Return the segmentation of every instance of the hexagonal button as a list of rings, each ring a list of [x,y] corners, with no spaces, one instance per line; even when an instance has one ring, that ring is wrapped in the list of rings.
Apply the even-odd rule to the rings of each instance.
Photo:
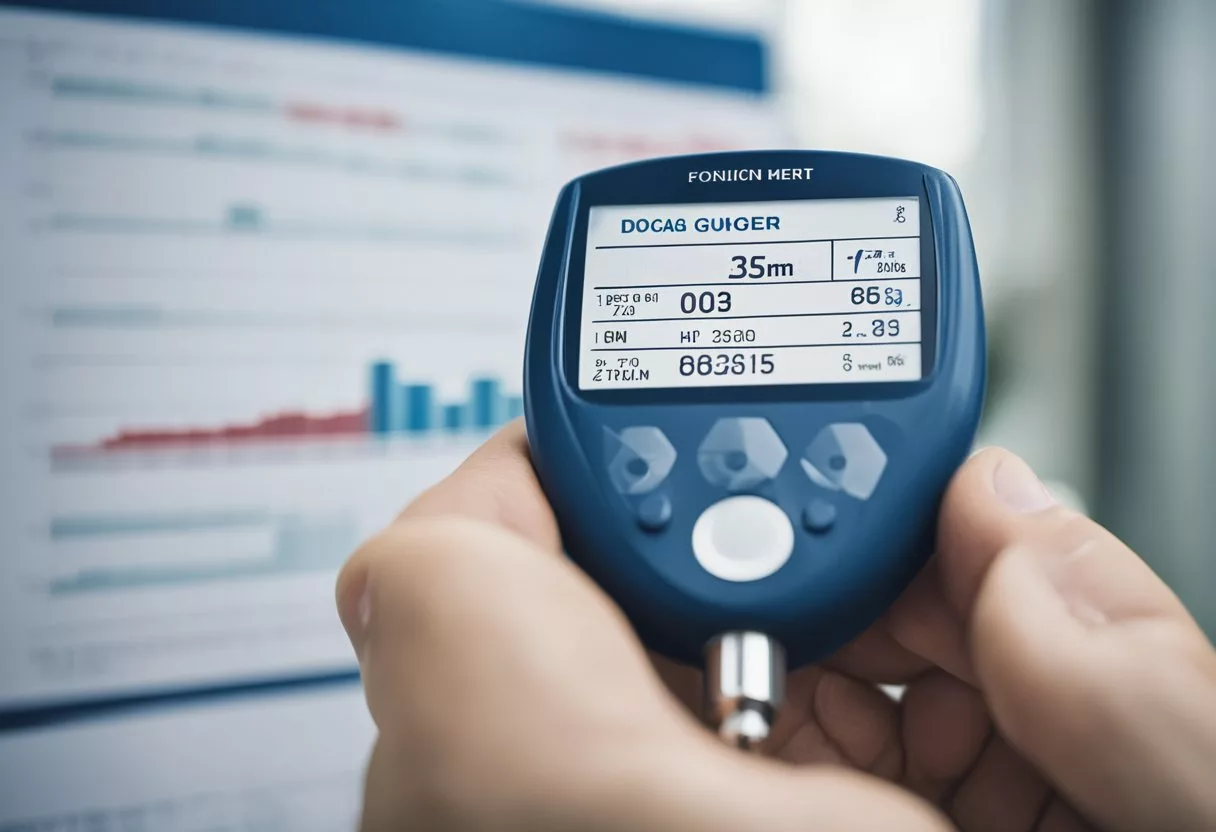
[[[732,491],[740,491],[754,488],[775,477],[785,462],[788,452],[777,433],[765,419],[753,417],[718,419],[698,448],[698,465],[704,477],[710,482]]]
[[[807,447],[801,459],[801,466],[809,478],[819,486],[834,491],[841,491],[859,500],[866,500],[872,495],[886,467],[887,455],[866,427],[860,423],[833,423],[822,429]]]
[[[677,457],[675,449],[661,430],[653,426],[634,426],[615,432],[605,427],[605,457],[609,478],[616,490],[623,495],[636,495],[645,494],[657,488],[669,474]]]

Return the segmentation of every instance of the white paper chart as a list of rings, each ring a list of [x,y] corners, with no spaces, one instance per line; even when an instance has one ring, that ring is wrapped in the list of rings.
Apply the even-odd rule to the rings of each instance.
[[[899,198],[743,203],[592,207],[589,217],[580,342],[579,385],[582,390],[904,381],[921,379],[921,296],[919,199]]]
[[[497,426],[518,414],[523,341],[536,266],[554,196],[573,175],[642,156],[772,145],[782,138],[767,95],[735,89],[411,49],[3,9],[0,22],[0,238],[7,271],[0,281],[0,553],[0,710],[355,671],[356,664],[332,604],[334,575],[343,560],[414,495],[450,471]],[[492,21],[453,20],[444,37],[460,38],[479,25],[497,39]],[[496,13],[549,20],[543,7],[495,3]],[[493,40],[518,51],[520,37]]]

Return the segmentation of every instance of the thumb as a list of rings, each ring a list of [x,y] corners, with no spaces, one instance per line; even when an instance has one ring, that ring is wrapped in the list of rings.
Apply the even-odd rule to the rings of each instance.
[[[942,560],[947,594],[965,618],[975,671],[1000,731],[1089,817],[1110,829],[1196,830],[1216,827],[1216,653],[1175,596],[1135,553],[1089,518],[1053,504],[1026,464],[1009,453],[989,450],[973,459],[952,485],[943,511]]]

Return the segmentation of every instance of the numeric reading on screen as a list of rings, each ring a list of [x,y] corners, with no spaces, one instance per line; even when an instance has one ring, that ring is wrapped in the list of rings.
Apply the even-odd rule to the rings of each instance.
[[[708,204],[591,207],[589,217],[582,307],[578,374],[580,390],[904,381],[921,379],[920,206],[916,197]]]

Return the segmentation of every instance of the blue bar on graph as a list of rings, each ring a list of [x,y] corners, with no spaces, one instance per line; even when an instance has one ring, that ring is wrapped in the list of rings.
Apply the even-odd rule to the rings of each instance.
[[[403,406],[401,410],[403,422],[401,429],[406,432],[415,433],[423,433],[432,429],[433,397],[433,386],[425,384],[407,384],[401,388],[401,393]]]
[[[368,429],[375,434],[387,434],[392,431],[394,425],[393,416],[393,399],[397,389],[393,364],[386,361],[374,362],[371,367],[369,415]]]
[[[512,420],[522,416],[524,411],[523,398],[520,396],[511,396],[506,399],[506,420]]]
[[[462,430],[465,426],[465,416],[466,410],[464,405],[458,404],[448,404],[443,406],[442,411],[443,426],[445,430],[453,432]]]
[[[499,398],[499,382],[495,379],[474,379],[471,385],[472,401],[472,420],[474,428],[483,429],[489,429],[495,427],[499,422],[497,411]]]

